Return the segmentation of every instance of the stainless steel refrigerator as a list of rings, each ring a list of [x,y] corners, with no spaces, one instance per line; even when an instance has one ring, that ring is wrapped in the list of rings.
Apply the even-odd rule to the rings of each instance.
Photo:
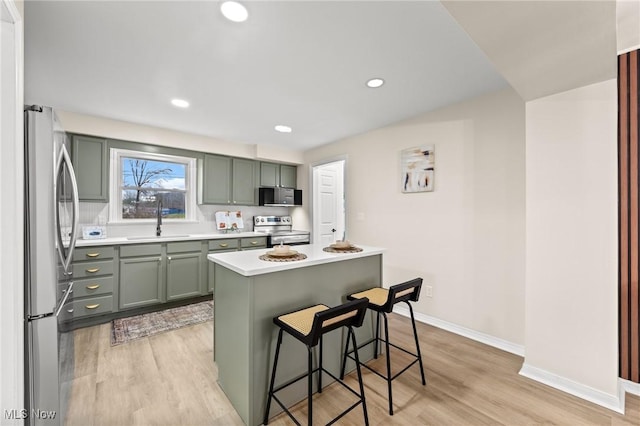
[[[25,108],[25,301],[25,409],[21,413],[27,424],[38,425],[58,425],[63,423],[66,410],[65,395],[61,391],[63,364],[71,365],[73,351],[68,346],[74,341],[60,329],[60,313],[73,287],[70,267],[78,231],[78,191],[68,149],[68,138],[59,123],[53,110],[48,107],[30,106]]]

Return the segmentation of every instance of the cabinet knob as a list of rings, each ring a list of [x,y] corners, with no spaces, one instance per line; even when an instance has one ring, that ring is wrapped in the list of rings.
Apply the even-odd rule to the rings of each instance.
[[[87,252],[86,257],[93,258],[97,257],[101,254],[99,252],[97,253],[88,253]]]
[[[219,246],[224,248],[228,247],[228,243],[220,243]]]
[[[253,245],[257,245],[259,243],[256,241],[251,241],[252,246]]]
[[[89,273],[95,273],[99,271],[101,269],[99,268],[93,268],[89,269],[86,269],[86,272]]]
[[[91,309],[92,310],[97,308],[101,305],[99,304],[94,304],[92,305],[85,305],[86,310],[87,309]]]
[[[171,262],[172,258],[171,256],[167,256],[168,263],[169,262]]]
[[[95,284],[93,285],[88,285],[87,284],[86,289],[90,290],[94,290],[100,287],[100,285],[99,284]]]

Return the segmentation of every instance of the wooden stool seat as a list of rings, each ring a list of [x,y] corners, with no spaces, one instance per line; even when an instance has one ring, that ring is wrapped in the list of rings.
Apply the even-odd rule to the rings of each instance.
[[[376,331],[375,337],[360,345],[358,349],[368,345],[374,342],[374,359],[378,357],[378,347],[380,342],[385,343],[386,353],[386,375],[379,372],[364,364],[363,366],[387,381],[389,400],[389,414],[393,415],[392,381],[414,364],[418,362],[420,369],[422,384],[426,386],[426,382],[413,311],[410,302],[418,301],[422,283],[422,278],[416,278],[409,281],[392,286],[388,289],[378,287],[372,288],[346,296],[348,300],[368,299],[368,308],[377,312]],[[391,313],[395,304],[405,302],[409,308],[416,347],[416,354],[389,342],[388,324],[387,313]],[[395,375],[391,377],[390,354],[390,345],[414,357],[413,361],[402,370]],[[355,359],[346,347],[341,370],[341,378],[344,377],[347,358]],[[380,337],[380,315],[384,319],[385,339]],[[356,360],[356,365],[360,362]]]
[[[313,373],[318,373],[317,393],[322,393],[322,372],[326,373],[357,397],[358,401],[350,406],[330,422],[331,424],[362,403],[365,425],[369,425],[364,390],[359,362],[357,370],[359,386],[359,393],[344,383],[342,374],[340,378],[336,377],[322,366],[322,336],[326,333],[341,327],[347,327],[349,331],[345,350],[348,351],[350,342],[354,349],[349,352],[354,354],[354,358],[358,360],[358,349],[353,328],[362,326],[368,303],[368,299],[360,298],[332,308],[322,304],[314,305],[275,317],[272,321],[279,327],[279,331],[263,423],[268,425],[270,407],[272,399],[276,401],[295,423],[299,424],[293,415],[277,397],[276,393],[306,377],[308,381],[308,424],[312,425],[312,413]],[[275,379],[282,338],[285,331],[306,345],[308,352],[308,364],[307,373],[286,382],[275,388]],[[312,361],[313,348],[319,344],[318,367],[314,369]]]

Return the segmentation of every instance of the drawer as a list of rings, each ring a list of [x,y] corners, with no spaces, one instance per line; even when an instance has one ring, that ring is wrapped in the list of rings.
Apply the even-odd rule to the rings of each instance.
[[[187,241],[185,242],[173,242],[167,244],[167,253],[175,253],[192,252],[196,252],[201,251],[202,247],[202,243],[199,241]]]
[[[253,238],[245,238],[241,239],[241,247],[244,248],[262,247],[266,247],[267,243],[267,237],[255,237]]]
[[[233,239],[221,239],[213,240],[209,241],[209,251],[219,250],[223,250],[236,249],[239,247],[237,238]]]
[[[70,296],[73,299],[77,299],[81,297],[95,296],[113,293],[114,281],[114,276],[105,276],[103,277],[99,277],[86,279],[74,280],[73,290]],[[59,295],[63,295],[68,285],[64,284],[59,286]]]
[[[75,279],[79,279],[87,277],[110,275],[112,275],[114,270],[114,260],[104,260],[106,261],[84,262],[78,263],[74,263],[72,266],[73,275],[71,276]]]
[[[161,244],[140,244],[138,245],[124,245],[120,246],[120,256],[123,257],[154,256],[159,256],[161,253]]]
[[[113,299],[112,295],[103,295],[105,296],[92,297],[73,301],[66,303],[62,310],[63,319],[68,320],[81,318],[101,314],[109,313],[112,311]]]
[[[101,246],[99,247],[87,247],[75,248],[73,256],[73,261],[97,260],[106,259],[112,259],[114,256],[115,250],[113,246]]]

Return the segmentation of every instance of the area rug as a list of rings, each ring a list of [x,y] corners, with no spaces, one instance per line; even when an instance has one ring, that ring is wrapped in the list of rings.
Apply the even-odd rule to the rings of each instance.
[[[206,301],[165,310],[112,320],[111,335],[111,346],[114,346],[167,331],[208,321],[213,319],[213,301]]]

